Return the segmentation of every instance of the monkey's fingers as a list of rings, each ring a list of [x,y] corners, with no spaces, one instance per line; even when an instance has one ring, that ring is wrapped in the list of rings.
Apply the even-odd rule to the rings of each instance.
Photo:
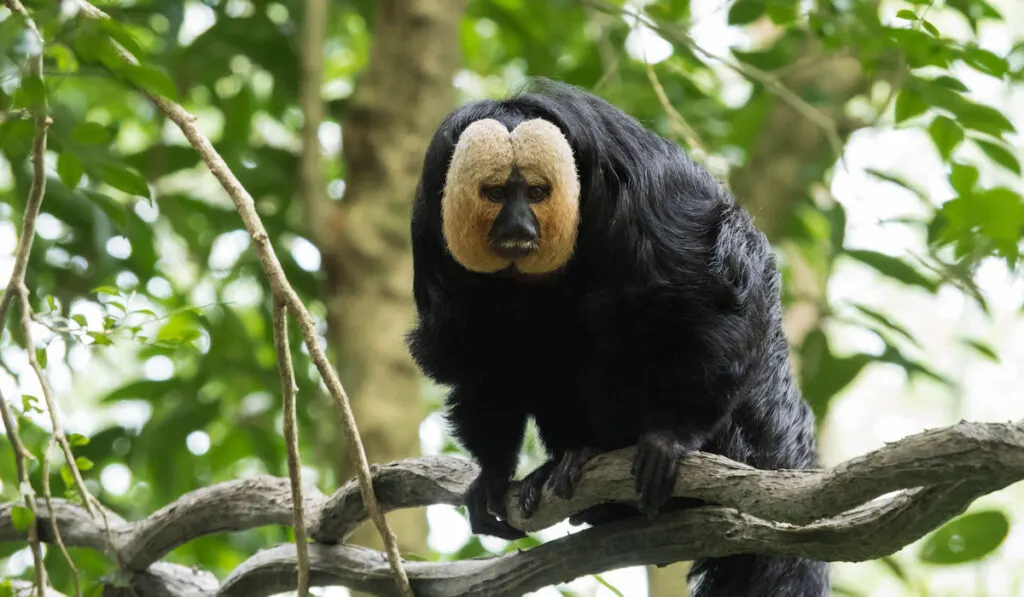
[[[568,500],[573,497],[576,486],[580,481],[583,464],[600,451],[594,448],[587,447],[567,451],[550,476],[547,485],[557,497]]]
[[[497,482],[488,482],[478,479],[468,491],[465,499],[472,533],[479,535],[488,535],[511,541],[526,537],[526,533],[512,527],[498,518],[492,511],[496,510],[493,495],[497,493],[503,498],[505,492],[499,490]]]
[[[524,518],[529,518],[534,514],[539,506],[543,488],[550,477],[551,472],[558,463],[553,460],[549,460],[529,474],[521,483],[521,489],[518,498],[518,505],[521,513]]]
[[[479,516],[475,517],[471,516],[470,519],[471,531],[477,535],[487,535],[497,537],[509,541],[513,541],[527,537],[526,533],[509,525],[495,517],[489,516]]]
[[[638,443],[631,469],[633,474],[639,509],[649,519],[656,516],[662,505],[671,495],[678,473],[678,460],[686,451],[681,443],[663,434],[645,434]]]

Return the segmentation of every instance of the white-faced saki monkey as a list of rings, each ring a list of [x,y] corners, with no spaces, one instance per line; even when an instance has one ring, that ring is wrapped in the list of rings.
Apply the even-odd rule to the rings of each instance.
[[[575,524],[602,522],[698,505],[699,501],[671,497],[679,460],[692,450],[716,453],[761,469],[801,469],[817,465],[812,413],[794,381],[781,319],[780,276],[770,245],[732,195],[680,149],[609,103],[569,85],[539,79],[509,99],[480,101],[459,107],[443,121],[427,149],[412,215],[414,294],[419,321],[408,337],[411,354],[426,375],[449,388],[446,413],[454,436],[482,467],[465,498],[473,532],[512,540],[525,535],[505,522],[504,497],[514,474],[527,419],[533,417],[550,459],[526,478],[518,505],[526,517],[534,512],[545,483],[559,497],[570,499],[583,462],[596,453],[634,446],[635,504],[604,503],[569,519]],[[828,565],[805,559],[739,554],[695,561],[690,577],[695,597],[821,597],[829,594]]]

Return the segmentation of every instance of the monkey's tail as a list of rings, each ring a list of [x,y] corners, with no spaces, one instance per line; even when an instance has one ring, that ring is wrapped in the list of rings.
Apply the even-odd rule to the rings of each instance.
[[[737,555],[720,558],[705,558],[694,561],[689,574],[691,585],[691,597],[826,597],[830,596],[828,564],[800,558],[772,557],[757,555]]]

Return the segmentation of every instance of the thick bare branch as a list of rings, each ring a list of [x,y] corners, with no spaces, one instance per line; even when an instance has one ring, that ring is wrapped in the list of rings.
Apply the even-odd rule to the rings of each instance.
[[[415,595],[515,595],[608,569],[749,552],[806,557],[829,561],[862,561],[894,553],[964,510],[976,498],[1024,478],[1024,421],[1010,424],[966,423],[911,436],[825,471],[761,471],[709,454],[697,453],[682,462],[674,495],[701,498],[718,505],[662,515],[653,524],[639,518],[585,530],[526,551],[494,558],[445,563],[405,562]],[[188,494],[136,524],[112,521],[114,541],[134,570],[141,570],[176,545],[207,533],[246,529],[268,524],[287,524],[291,520],[290,485],[287,479],[260,477],[251,480],[227,482]],[[379,551],[337,543],[367,518],[356,483],[349,483],[329,499],[311,489],[305,505],[313,543],[309,545],[310,585],[338,584],[383,595],[397,595],[388,559]],[[432,455],[393,463],[376,471],[373,486],[385,511],[439,503],[457,505],[478,470],[470,460]],[[512,514],[511,523],[530,531],[546,527],[601,501],[633,501],[633,483],[627,471],[632,449],[601,455],[588,462],[574,498],[568,501],[544,494],[538,514],[527,522]],[[295,588],[296,551],[293,543],[259,552],[234,571],[219,588],[217,595],[268,595]],[[54,499],[58,525],[68,545],[103,548],[103,530],[78,507]],[[0,507],[0,541],[17,540],[6,507]],[[40,520],[41,539],[50,540],[42,531],[48,521]],[[507,496],[514,502],[517,487]]]

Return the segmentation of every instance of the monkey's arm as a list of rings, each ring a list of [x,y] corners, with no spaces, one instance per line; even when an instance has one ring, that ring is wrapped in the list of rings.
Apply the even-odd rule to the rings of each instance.
[[[500,388],[477,385],[459,385],[451,393],[448,400],[447,420],[456,439],[474,458],[482,469],[468,490],[466,501],[471,527],[474,534],[486,534],[509,540],[521,539],[527,535],[497,518],[507,516],[502,505],[516,467],[527,416],[520,397]]]
[[[737,403],[753,391],[750,383],[759,362],[765,360],[765,348],[782,332],[777,323],[778,277],[766,238],[753,226],[745,211],[734,204],[725,204],[718,215],[716,241],[707,249],[707,262],[674,283],[640,289],[627,299],[628,308],[616,314],[631,326],[628,345],[633,348],[632,366],[636,373],[642,408],[641,432],[633,465],[640,507],[650,516],[656,513],[675,483],[678,460],[689,452],[701,449],[727,419]]]

